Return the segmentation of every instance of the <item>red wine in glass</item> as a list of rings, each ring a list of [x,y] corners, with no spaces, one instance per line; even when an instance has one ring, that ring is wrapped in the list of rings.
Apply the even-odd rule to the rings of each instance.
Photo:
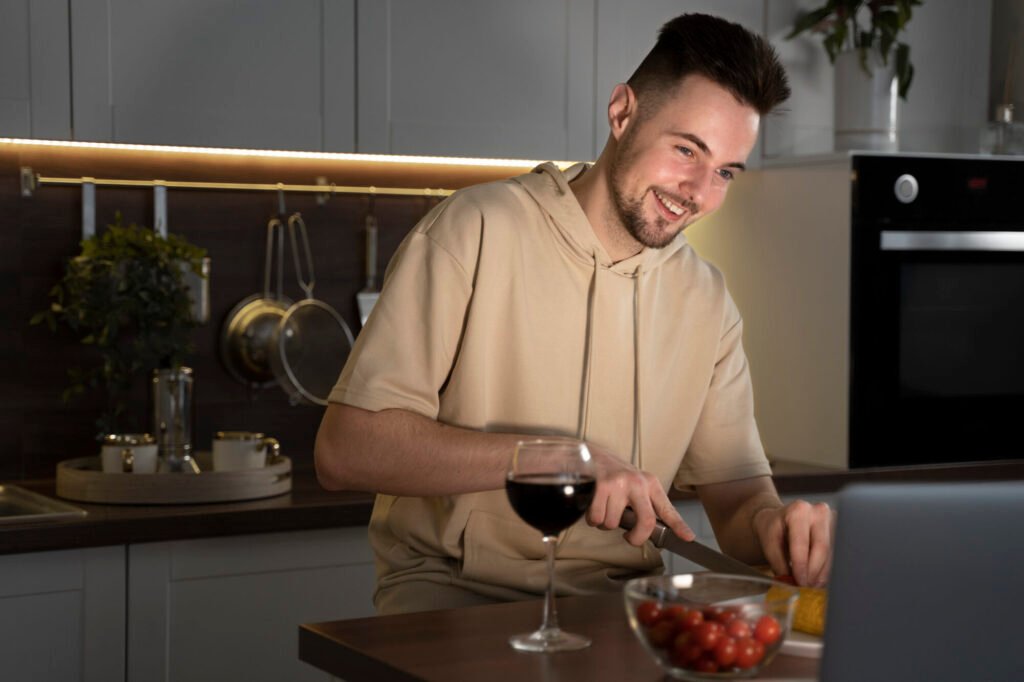
[[[506,480],[506,491],[512,507],[525,522],[539,530],[546,536],[554,536],[566,529],[582,517],[593,499],[596,483],[592,476],[568,473],[558,473],[550,474],[540,473],[536,474],[526,474]]]
[[[554,551],[558,533],[568,528],[581,518],[593,499],[596,487],[595,468],[589,451],[584,443],[567,439],[539,439],[517,443],[506,479],[506,490],[511,506],[526,523],[540,531],[545,546],[548,577],[542,626],[536,631],[510,637],[509,642],[517,650],[535,652],[549,652],[581,649],[591,645],[587,637],[565,632],[559,628],[554,598]]]

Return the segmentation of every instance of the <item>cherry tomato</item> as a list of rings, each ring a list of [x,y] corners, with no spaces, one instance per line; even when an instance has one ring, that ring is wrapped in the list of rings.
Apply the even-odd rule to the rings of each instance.
[[[752,636],[752,631],[750,625],[744,620],[738,618],[735,619],[726,626],[726,631],[728,635],[738,640],[740,639],[749,638]]]
[[[732,665],[736,660],[738,651],[737,647],[737,643],[735,639],[726,635],[720,639],[714,650],[714,656],[719,665],[724,668]]]
[[[677,621],[682,619],[688,609],[681,605],[670,605],[663,608],[659,617],[659,620]]]
[[[725,612],[726,608],[721,606],[711,606],[703,609],[704,618],[709,621],[713,620],[717,621],[721,614]]]
[[[704,622],[704,615],[700,610],[694,609],[686,612],[679,623],[684,631],[689,631],[695,629]]]
[[[692,630],[695,641],[706,651],[713,650],[722,637],[725,635],[725,627],[720,623],[712,621],[704,621]]]
[[[699,659],[694,666],[693,669],[700,672],[715,673],[719,671],[719,665],[713,656],[704,656]]]
[[[737,654],[735,664],[742,669],[748,669],[757,666],[763,658],[765,651],[764,645],[760,642],[752,638],[749,637],[737,640]]]
[[[714,620],[723,624],[723,625],[727,625],[737,618],[739,615],[736,609],[724,607],[717,607],[717,611]]]
[[[673,643],[670,655],[670,659],[674,665],[681,667],[689,667],[702,656],[704,650],[701,647],[697,642],[693,641],[693,637],[691,632],[683,632],[676,637]]]
[[[671,644],[675,634],[675,624],[669,621],[662,620],[647,628],[647,637],[650,644],[657,648],[666,648]]]
[[[644,601],[637,608],[637,618],[644,626],[650,626],[657,622],[661,613],[661,608],[659,604],[653,601]]]
[[[763,615],[758,620],[754,627],[754,638],[767,646],[776,642],[781,635],[781,625],[772,615]]]

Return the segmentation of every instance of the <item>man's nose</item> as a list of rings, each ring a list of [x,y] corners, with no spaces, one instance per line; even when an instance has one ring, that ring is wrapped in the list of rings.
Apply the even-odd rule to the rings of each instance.
[[[689,175],[680,182],[679,187],[682,196],[695,203],[697,207],[702,206],[708,194],[713,176],[713,169],[703,165],[694,168]]]

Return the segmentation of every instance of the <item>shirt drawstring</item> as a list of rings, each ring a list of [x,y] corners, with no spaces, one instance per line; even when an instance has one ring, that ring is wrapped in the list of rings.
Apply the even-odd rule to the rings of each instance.
[[[598,261],[595,253],[593,261],[593,272],[588,300],[584,362],[577,432],[577,440],[586,441],[586,436],[589,426],[589,405],[593,349],[594,319],[595,302],[597,297],[598,279]]]
[[[631,463],[639,469],[644,471],[642,437],[642,421],[640,347],[640,292],[642,272],[638,267],[634,275],[633,320],[634,379],[634,412]],[[645,542],[641,547],[642,560],[646,561],[648,557],[648,548],[649,542]]]
[[[644,467],[642,436],[642,412],[640,368],[640,321],[641,279],[642,271],[638,268],[633,275],[634,291],[632,311],[633,319],[634,383],[633,389],[634,399],[633,433],[630,463],[642,471]],[[594,312],[598,294],[599,264],[595,253],[593,261],[593,272],[588,299],[583,375],[577,431],[577,439],[585,441],[589,426],[589,405],[592,365],[594,324]],[[640,547],[643,560],[648,560],[648,541]],[[564,534],[559,543],[565,539]]]
[[[640,366],[640,314],[639,310],[640,300],[641,274],[639,268],[634,276],[633,318],[634,382],[634,406],[633,437],[631,459],[631,463],[643,471],[643,463],[641,403]]]

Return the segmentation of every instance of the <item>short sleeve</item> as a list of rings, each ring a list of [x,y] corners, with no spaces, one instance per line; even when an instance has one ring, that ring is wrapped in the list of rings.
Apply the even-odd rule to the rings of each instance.
[[[753,393],[748,364],[742,345],[742,322],[733,300],[727,294],[725,302],[727,308],[723,323],[723,330],[710,386],[689,447],[674,480],[674,488],[685,489],[698,485],[772,474],[764,451],[754,417]]]
[[[405,238],[388,267],[380,295],[372,313],[359,335],[338,381],[328,398],[330,402],[341,403],[375,411],[391,408],[405,409],[435,419],[439,411],[439,394],[450,373],[457,351],[464,319],[472,291],[471,265],[464,262],[474,251],[473,241],[479,233],[480,217],[472,206],[451,206],[453,198],[432,210]]]

